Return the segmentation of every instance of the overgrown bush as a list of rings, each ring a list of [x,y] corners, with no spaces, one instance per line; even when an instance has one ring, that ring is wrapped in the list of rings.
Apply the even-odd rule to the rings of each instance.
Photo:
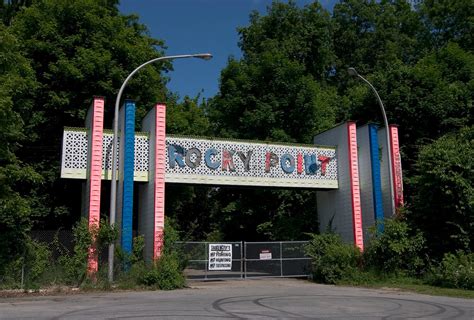
[[[354,245],[344,243],[339,235],[332,233],[324,233],[326,234],[315,235],[311,235],[312,238],[306,248],[306,252],[312,259],[312,274],[314,280],[323,283],[334,284],[341,280],[348,278],[357,273],[361,255],[359,249],[353,246]]]
[[[185,283],[185,279],[181,269],[177,253],[164,253],[152,268],[148,272],[144,274],[141,280],[141,283],[148,286],[156,287],[162,290],[170,290],[184,287]]]
[[[372,231],[372,238],[368,246],[366,247],[363,255],[366,267],[374,269],[379,272],[386,273],[405,273],[409,275],[419,275],[423,270],[424,264],[423,253],[425,240],[421,233],[417,231],[413,231],[406,222],[394,219],[386,219],[384,222],[384,232],[378,232],[374,227]]]
[[[433,285],[445,287],[474,290],[474,253],[469,254],[462,251],[458,251],[455,253],[446,253],[438,266],[432,268],[427,278],[427,282]]]
[[[444,253],[460,250],[470,252],[474,251],[474,160],[474,125],[446,135],[431,143],[422,147],[415,165],[416,173],[409,181],[414,192],[411,210],[409,214],[410,221],[423,231],[427,239],[431,257],[441,259]]]
[[[22,256],[3,266],[5,273],[1,280],[1,287],[12,288],[20,288],[23,280],[23,288],[27,289],[38,288],[40,279],[48,268],[50,267],[51,252],[46,245],[27,237],[24,241],[25,248]]]
[[[101,220],[98,228],[90,228],[87,219],[82,218],[73,229],[74,245],[73,252],[62,250],[61,255],[58,260],[58,261],[64,272],[65,279],[63,280],[68,284],[77,285],[81,285],[86,278],[88,261],[89,249],[92,245],[96,245],[97,255],[112,242],[117,239],[118,233],[115,227],[110,226],[107,220]]]
[[[183,270],[185,266],[182,259],[180,259],[180,255],[176,248],[175,244],[179,239],[179,234],[174,227],[172,221],[166,218],[165,222],[164,245],[161,257],[141,279],[141,283],[149,286],[156,287],[162,290],[170,290],[184,287],[185,283],[185,278],[183,274]]]
[[[26,249],[25,262],[25,282],[27,287],[38,287],[38,281],[50,265],[51,252],[46,244],[41,243],[30,239],[27,243]]]
[[[144,251],[145,243],[143,235],[138,236],[133,238],[132,252],[130,254],[124,251],[119,247],[116,248],[116,265],[117,283],[120,288],[128,289],[137,286],[137,284],[141,284],[141,280],[151,267],[145,263],[144,256]]]
[[[73,228],[73,232],[74,244],[73,251],[69,252],[65,250],[61,250],[61,254],[58,261],[63,270],[66,284],[80,285],[84,279],[87,273],[87,267],[88,249],[92,244],[92,236],[90,232],[87,220],[83,217]]]

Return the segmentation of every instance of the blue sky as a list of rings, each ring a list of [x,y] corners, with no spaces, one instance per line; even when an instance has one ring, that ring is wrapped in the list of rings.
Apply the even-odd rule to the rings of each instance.
[[[174,70],[168,74],[170,81],[168,85],[169,90],[176,92],[182,97],[186,95],[193,97],[202,91],[202,96],[207,98],[215,95],[218,90],[220,71],[226,66],[229,56],[240,58],[241,54],[238,44],[238,37],[237,28],[241,26],[247,26],[249,21],[249,14],[255,10],[265,15],[267,6],[271,4],[272,0],[121,0],[120,11],[125,14],[138,13],[141,22],[147,26],[151,36],[165,41],[167,55],[198,53],[208,52],[213,54],[214,58],[208,61],[197,59],[186,59],[173,61]],[[320,0],[324,7],[331,10],[336,0]],[[309,0],[299,0],[295,2],[301,7],[313,1]]]

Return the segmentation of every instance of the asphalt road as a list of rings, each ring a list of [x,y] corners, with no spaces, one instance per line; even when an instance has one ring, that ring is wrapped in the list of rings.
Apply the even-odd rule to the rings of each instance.
[[[172,291],[151,291],[79,294],[62,296],[53,296],[0,299],[0,319],[190,319],[194,320],[201,319],[470,319],[474,319],[474,300],[423,295],[389,290],[380,290],[318,285],[306,281],[287,279],[276,279],[272,280],[254,280],[201,283],[191,283],[191,288]]]

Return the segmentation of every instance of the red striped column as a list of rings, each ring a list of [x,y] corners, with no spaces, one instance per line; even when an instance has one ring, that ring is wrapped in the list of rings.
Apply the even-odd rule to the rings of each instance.
[[[90,185],[88,187],[89,191],[88,216],[89,230],[96,230],[99,228],[100,214],[100,205],[102,166],[103,125],[104,115],[104,98],[100,97],[95,97],[93,101],[91,117],[89,121],[89,155],[89,174],[87,183]],[[96,246],[94,245],[89,248],[88,265],[88,274],[95,274],[98,270],[98,259]]]
[[[166,154],[166,146],[165,142],[166,136],[166,104],[156,104],[156,111],[155,126],[156,130],[155,159],[155,173],[154,180],[155,184],[154,209],[155,214],[154,219],[154,230],[153,253],[153,259],[156,260],[161,256],[164,242],[164,234],[165,188],[165,176]]]
[[[362,217],[361,210],[360,183],[359,178],[358,158],[357,139],[356,126],[355,122],[347,122],[348,142],[348,148],[350,176],[351,196],[352,211],[353,225],[354,243],[362,252],[364,248],[363,239]]]
[[[391,161],[392,171],[394,176],[393,179],[394,201],[395,209],[398,209],[404,205],[403,186],[402,171],[400,149],[398,131],[398,126],[394,125],[389,125],[390,139],[390,145],[392,158]]]

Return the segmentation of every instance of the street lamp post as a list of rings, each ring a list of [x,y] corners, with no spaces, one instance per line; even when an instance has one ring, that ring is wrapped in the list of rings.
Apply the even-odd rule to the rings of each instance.
[[[359,74],[355,68],[351,67],[347,69],[350,76],[357,77],[365,82],[372,90],[376,96],[382,112],[384,120],[384,124],[386,128],[386,137],[388,162],[389,174],[389,183],[390,197],[391,211],[392,215],[395,215],[394,189],[393,184],[394,179],[391,161],[392,161],[390,143],[389,127],[387,118],[383,103],[377,91],[373,85],[366,79]]]
[[[212,58],[211,53],[202,53],[198,54],[176,55],[159,57],[145,62],[130,73],[123,83],[117,95],[115,105],[113,128],[113,137],[112,160],[112,174],[111,181],[110,204],[110,224],[112,227],[115,223],[116,217],[116,210],[117,178],[117,160],[118,138],[118,124],[120,99],[125,88],[128,82],[134,74],[147,65],[158,61],[191,58],[198,58],[208,60]],[[108,279],[110,283],[113,282],[114,249],[115,250],[114,242],[109,245],[108,258]]]

